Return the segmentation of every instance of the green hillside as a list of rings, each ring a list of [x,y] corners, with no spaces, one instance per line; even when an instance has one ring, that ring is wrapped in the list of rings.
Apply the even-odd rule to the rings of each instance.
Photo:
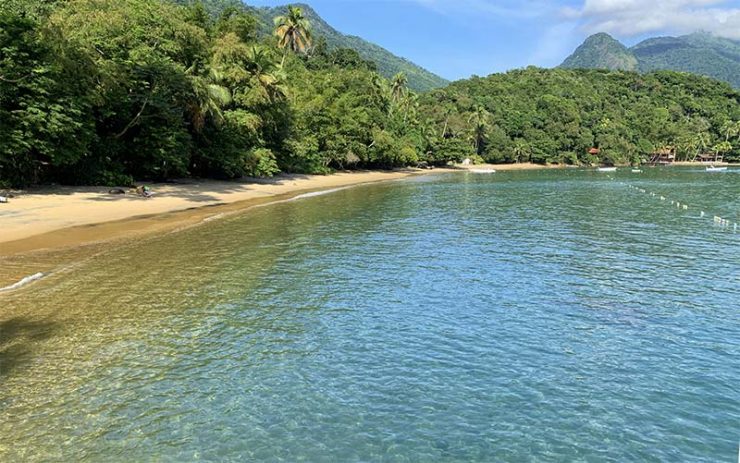
[[[560,65],[563,68],[633,70],[648,72],[659,70],[673,70],[711,77],[728,83],[740,89],[740,42],[715,36],[708,33],[698,33],[677,37],[661,37],[647,39],[631,48],[627,48],[607,34],[601,33],[590,37],[570,56]]]
[[[740,43],[732,40],[718,37],[705,33],[697,33],[680,37],[664,37],[646,40],[635,46],[631,50],[640,63],[640,69],[646,72],[662,69],[672,69],[712,77],[729,83],[740,89]]]
[[[588,68],[618,70],[634,71],[638,69],[638,61],[634,55],[626,47],[606,33],[601,33],[589,37],[573,54],[566,59],[561,66],[562,68],[575,69],[583,69]]]
[[[376,63],[378,72],[389,79],[401,71],[408,77],[408,86],[415,91],[426,91],[436,88],[443,87],[449,83],[446,79],[440,77],[404,58],[400,57],[381,47],[356,36],[348,35],[339,32],[329,24],[309,5],[301,3],[290,4],[301,8],[305,16],[309,19],[315,39],[323,38],[330,49],[341,48],[350,48],[358,52],[363,59]],[[277,16],[284,15],[287,10],[288,4],[276,7],[256,7],[243,3],[239,0],[200,0],[213,18],[219,16],[223,10],[229,7],[240,9],[244,8],[260,20],[260,31],[263,36],[271,35],[273,28],[273,19]],[[191,4],[192,0],[172,0],[183,5]]]
[[[740,94],[727,84],[704,77],[670,71],[658,71],[646,74],[625,71],[545,69],[531,67],[483,78],[477,77],[452,83],[448,87],[424,94],[421,98],[421,115],[430,121],[435,133],[442,134],[452,147],[452,140],[477,140],[478,152],[484,160],[495,163],[522,161],[576,164],[600,163],[611,164],[636,163],[649,159],[649,153],[666,146],[674,146],[680,160],[689,160],[701,152],[723,151],[727,159],[740,159],[740,125]],[[587,154],[592,147],[601,148],[599,157]]]
[[[302,9],[305,15],[311,22],[314,36],[324,38],[330,48],[350,48],[355,50],[365,59],[376,63],[381,74],[389,78],[400,72],[407,74],[409,87],[417,91],[424,91],[445,86],[449,82],[404,58],[399,57],[379,46],[356,36],[346,35],[338,31],[321,18],[315,10],[306,4],[295,4]],[[263,24],[263,33],[267,34],[271,33],[273,17],[285,14],[287,6],[272,7],[250,8],[261,20]]]

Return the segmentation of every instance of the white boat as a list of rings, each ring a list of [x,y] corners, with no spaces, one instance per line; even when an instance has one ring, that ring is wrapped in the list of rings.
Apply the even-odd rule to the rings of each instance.
[[[706,169],[707,172],[725,172],[729,169],[726,167],[721,167],[710,166],[706,167]]]
[[[472,173],[485,174],[492,174],[496,172],[496,170],[492,169],[470,169],[471,174]]]
[[[601,167],[597,169],[599,173],[600,172],[616,172],[618,168],[614,167]]]
[[[640,169],[632,169],[631,172],[634,173],[642,173],[644,172]]]

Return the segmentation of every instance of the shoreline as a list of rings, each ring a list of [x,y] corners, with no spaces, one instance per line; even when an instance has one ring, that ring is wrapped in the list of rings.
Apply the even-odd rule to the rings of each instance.
[[[70,268],[76,262],[81,262],[107,251],[113,246],[124,246],[136,240],[174,232],[264,206],[358,186],[397,180],[414,176],[454,172],[454,169],[441,168],[432,170],[410,169],[387,171],[342,172],[329,175],[281,175],[268,179],[251,179],[244,181],[192,181],[175,184],[151,184],[155,197],[147,199],[134,195],[112,195],[108,193],[109,187],[44,187],[27,191],[0,207],[0,294],[24,288],[28,285]]]
[[[55,249],[104,241],[121,237],[137,236],[167,229],[174,229],[220,215],[287,199],[309,193],[400,179],[412,176],[448,172],[453,169],[422,170],[418,169],[407,170],[343,172],[327,175],[281,175],[268,179],[250,179],[246,181],[191,181],[174,184],[150,184],[154,194],[154,198],[144,198],[134,194],[116,195],[108,193],[110,187],[43,187],[26,191],[0,207],[0,221],[2,228],[0,235],[0,256]]]
[[[267,179],[248,179],[241,181],[189,180],[178,183],[151,184],[155,197],[148,199],[132,194],[118,195],[109,194],[110,187],[88,187],[44,186],[24,191],[8,203],[0,204],[0,257],[79,246],[173,230],[221,215],[288,199],[303,194],[393,180],[414,176],[485,169],[500,171],[513,171],[575,168],[570,166],[518,163],[514,164],[481,164],[432,169],[403,169],[388,171],[347,171],[326,175],[283,174]],[[675,166],[705,166],[698,162],[681,162]]]

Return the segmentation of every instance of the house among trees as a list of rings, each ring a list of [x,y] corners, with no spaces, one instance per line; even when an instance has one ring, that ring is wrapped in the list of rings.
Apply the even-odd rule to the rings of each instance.
[[[675,147],[665,147],[660,149],[659,149],[652,153],[651,156],[650,164],[655,165],[666,165],[674,163],[676,159],[676,151]]]
[[[593,156],[598,156],[600,153],[600,149],[595,147],[593,147],[588,151],[588,155],[589,154]]]
[[[706,153],[697,155],[695,159],[703,163],[722,163],[724,159],[724,155],[718,152],[714,153]]]

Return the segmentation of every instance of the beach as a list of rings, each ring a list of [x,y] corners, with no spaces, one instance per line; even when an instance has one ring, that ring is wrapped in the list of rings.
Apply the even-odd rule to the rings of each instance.
[[[148,184],[154,192],[153,198],[144,198],[136,194],[133,189],[126,189],[126,194],[110,194],[111,187],[91,187],[49,186],[23,191],[7,203],[0,205],[0,256],[31,251],[77,245],[124,236],[128,236],[176,227],[188,222],[197,221],[226,212],[284,199],[307,192],[346,187],[375,182],[401,179],[408,176],[447,172],[452,169],[403,169],[390,171],[370,171],[340,172],[329,175],[310,175],[288,174],[266,179],[250,179],[243,181],[190,180],[176,183]],[[526,163],[518,164],[461,166],[460,169],[493,168],[499,171],[541,169],[547,166]]]
[[[434,171],[410,170],[343,172],[330,175],[282,175],[267,179],[250,179],[246,181],[189,181],[178,183],[148,184],[154,193],[153,197],[147,198],[137,195],[133,189],[125,189],[126,194],[110,194],[111,187],[74,187],[60,186],[46,187],[25,191],[0,206],[0,221],[2,228],[0,235],[0,255],[79,244],[178,226],[193,219],[198,220],[223,213],[225,209],[243,208],[276,200],[287,199],[291,196],[307,192],[346,187],[373,182],[393,180]]]
[[[122,237],[161,231],[200,221],[221,214],[285,199],[304,193],[398,179],[414,175],[421,175],[461,170],[492,169],[498,171],[533,170],[559,168],[565,166],[519,163],[515,164],[491,164],[460,166],[446,169],[407,169],[388,171],[366,171],[340,172],[329,175],[313,175],[285,174],[266,179],[250,179],[239,181],[189,180],[175,183],[149,184],[155,195],[151,198],[142,198],[132,189],[126,189],[126,194],[110,194],[111,187],[44,186],[20,192],[7,203],[0,204],[0,256],[79,245]]]
[[[736,306],[740,291],[734,278],[706,278],[701,275],[735,275],[740,244],[732,229],[714,224],[713,215],[736,218],[737,174],[710,175],[697,168],[654,168],[635,175],[626,167],[617,176],[600,174],[591,169],[546,169],[486,174],[452,173],[261,198],[268,207],[250,206],[254,201],[156,215],[147,220],[172,224],[181,214],[198,224],[173,231],[70,247],[54,258],[41,251],[17,255],[18,281],[42,272],[41,278],[16,290],[0,291],[0,403],[1,461],[105,461],[196,460],[375,461],[379,455],[395,461],[494,461],[599,459],[605,454],[630,462],[634,456],[671,461],[676,454],[701,463],[735,453],[740,362],[734,354],[740,335]],[[676,416],[692,420],[691,438],[684,438],[686,427]],[[115,222],[116,229],[136,223],[138,219]],[[617,431],[626,437],[608,440]]]

